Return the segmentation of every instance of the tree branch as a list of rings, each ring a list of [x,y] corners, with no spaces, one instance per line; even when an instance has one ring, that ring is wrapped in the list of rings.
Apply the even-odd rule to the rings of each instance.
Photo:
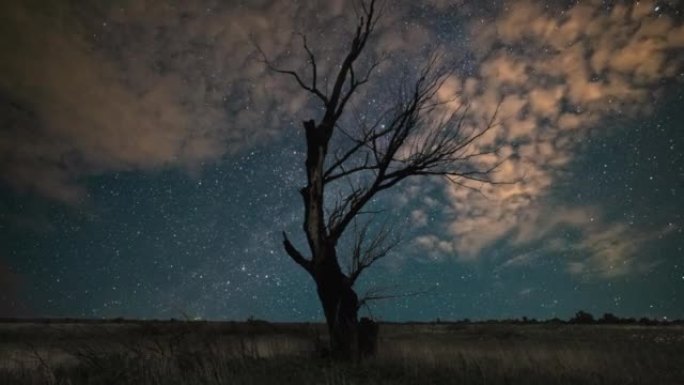
[[[355,234],[355,240],[352,252],[352,257],[348,275],[352,285],[356,282],[360,275],[368,268],[381,259],[385,258],[400,242],[399,238],[390,239],[391,231],[386,221],[379,230],[370,238],[368,234],[372,220],[368,220],[359,230],[356,219],[354,222]]]
[[[287,236],[285,231],[282,232],[283,238],[283,244],[286,251],[291,258],[298,264],[308,272],[311,273],[312,269],[311,261],[305,258],[292,244],[289,240]]]
[[[277,67],[269,60],[267,55],[255,41],[252,41],[256,48],[262,56],[262,61],[267,67],[271,71],[293,77],[300,87],[306,91],[314,95],[320,99],[324,105],[328,105],[328,99],[324,93],[317,88],[317,66],[315,58],[306,41],[306,38],[302,34],[303,44],[305,49],[309,57],[309,59],[312,69],[312,86],[307,85],[297,72],[293,70],[287,70]]]
[[[428,294],[434,291],[434,289],[429,289],[417,291],[395,294],[384,293],[391,290],[396,290],[396,287],[390,287],[388,288],[377,288],[368,290],[360,299],[358,303],[358,307],[367,306],[369,302],[374,301],[390,299],[401,298],[413,297]]]
[[[329,224],[331,239],[337,239],[362,208],[379,192],[390,188],[410,176],[442,176],[452,181],[461,178],[482,183],[495,184],[506,184],[512,182],[495,182],[488,176],[506,160],[505,159],[488,168],[477,168],[471,160],[491,152],[486,150],[472,152],[471,146],[494,127],[499,105],[484,128],[463,136],[463,127],[469,108],[459,108],[445,119],[428,120],[443,103],[435,99],[435,95],[446,79],[444,73],[435,70],[437,59],[432,58],[421,73],[408,99],[401,99],[394,108],[394,116],[383,130],[364,134],[361,142],[370,142],[370,149],[376,162],[370,165],[366,163],[345,169],[340,166],[343,162],[337,161],[334,165],[342,170],[327,176],[326,183],[358,172],[373,171],[375,176],[372,182],[364,187],[356,187],[354,196],[349,196],[345,204],[346,212],[339,214]],[[347,154],[349,158],[362,147],[358,142]],[[382,148],[378,144],[378,139],[383,139],[386,143]]]

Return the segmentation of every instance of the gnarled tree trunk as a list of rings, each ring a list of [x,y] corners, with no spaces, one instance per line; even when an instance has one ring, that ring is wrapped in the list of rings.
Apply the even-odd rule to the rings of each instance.
[[[327,232],[323,208],[324,202],[324,165],[328,144],[333,128],[332,120],[326,118],[318,125],[312,120],[303,122],[307,140],[307,156],[306,163],[308,185],[300,190],[304,202],[305,212],[303,227],[311,253],[311,259],[304,258],[285,237],[284,242],[285,249],[294,260],[308,271],[316,283],[318,296],[323,308],[330,337],[332,357],[343,359],[349,359],[357,356],[357,339],[358,319],[357,315],[359,304],[358,298],[352,287],[353,281],[341,271],[336,252],[336,239]]]
[[[336,259],[329,259],[315,268],[312,275],[317,285],[317,292],[323,308],[329,333],[331,346],[331,353],[334,358],[349,359],[357,357],[358,353],[357,333],[358,329],[358,298],[351,285],[349,278],[341,272]]]

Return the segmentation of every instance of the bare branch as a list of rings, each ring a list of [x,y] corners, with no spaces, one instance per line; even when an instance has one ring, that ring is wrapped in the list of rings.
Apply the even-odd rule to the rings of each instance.
[[[326,113],[324,120],[335,122],[341,115],[347,102],[360,84],[355,78],[353,71],[354,64],[366,45],[375,27],[377,20],[377,16],[375,13],[375,1],[371,1],[369,5],[362,3],[363,14],[360,18],[351,46],[348,53],[343,61],[335,81],[333,87],[329,101],[326,105]],[[350,85],[349,91],[343,94],[343,89],[345,84],[349,79]],[[371,71],[376,67],[371,65]]]
[[[369,306],[369,303],[373,301],[401,298],[413,297],[430,294],[430,293],[434,292],[434,288],[416,291],[395,294],[391,294],[388,292],[397,290],[397,286],[391,286],[393,287],[377,288],[367,290],[365,294],[359,299],[358,307],[360,308],[363,306]]]
[[[293,70],[286,70],[275,66],[268,58],[268,57],[259,44],[254,41],[253,42],[256,48],[262,56],[262,61],[267,67],[271,71],[293,77],[300,87],[301,88],[317,97],[322,101],[324,105],[327,105],[328,99],[324,93],[317,88],[317,67],[315,58],[308,46],[304,35],[301,35],[303,40],[304,47],[309,57],[309,61],[312,68],[312,86],[307,85],[298,73]]]
[[[468,110],[467,106],[458,108],[445,119],[432,124],[426,117],[435,116],[435,109],[444,104],[435,99],[435,95],[446,79],[444,73],[436,70],[437,59],[433,58],[420,73],[419,78],[412,90],[394,106],[392,117],[382,131],[377,127],[365,132],[355,145],[327,171],[326,183],[360,172],[371,171],[375,172],[375,177],[371,183],[364,187],[358,187],[355,191],[364,191],[362,195],[356,194],[346,202],[347,211],[342,215],[337,215],[334,223],[329,223],[330,235],[334,240],[340,236],[359,211],[379,192],[390,188],[408,177],[417,176],[441,176],[453,181],[460,178],[487,184],[507,184],[512,182],[495,182],[488,176],[507,159],[504,159],[491,167],[478,168],[473,160],[477,157],[495,153],[491,151],[472,151],[472,145],[497,125],[495,121],[499,109],[499,105],[484,128],[466,135],[462,133]],[[347,168],[343,167],[344,162],[362,149],[370,151],[375,161],[372,165],[366,162]],[[379,144],[380,139],[384,141],[384,146]],[[341,171],[333,173],[335,167]]]
[[[368,268],[381,259],[386,257],[400,242],[399,237],[391,238],[391,230],[386,221],[376,233],[369,236],[370,227],[372,220],[366,221],[363,226],[359,228],[356,218],[354,222],[355,238],[352,250],[351,262],[348,275],[352,285],[356,282],[360,275]]]
[[[315,90],[317,87],[317,66],[315,57],[308,45],[306,36],[304,34],[300,34],[302,41],[303,46],[308,55],[310,64],[312,68],[312,84],[311,88]]]
[[[378,158],[376,153],[372,151],[374,146],[372,144],[380,138],[388,134],[392,131],[391,127],[382,128],[382,120],[386,118],[390,111],[388,110],[381,114],[371,127],[365,127],[365,122],[362,122],[357,116],[357,123],[360,127],[362,132],[362,137],[358,138],[349,134],[341,128],[338,130],[342,133],[355,144],[342,156],[337,158],[335,162],[324,172],[325,183],[328,183],[338,178],[352,174],[358,171],[377,169]],[[364,166],[353,170],[348,170],[342,173],[332,174],[338,169],[342,169],[344,163],[364,149],[370,151],[365,154]],[[371,166],[368,158],[370,153],[373,153],[376,164]]]
[[[283,237],[283,244],[286,251],[291,258],[308,272],[312,271],[311,261],[305,258],[292,244],[289,240],[284,230],[282,233]]]

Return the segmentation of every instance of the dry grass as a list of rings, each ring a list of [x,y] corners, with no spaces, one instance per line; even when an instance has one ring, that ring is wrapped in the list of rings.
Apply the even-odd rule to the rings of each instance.
[[[284,325],[220,323],[164,323],[143,322],[114,324],[0,324],[0,384],[166,384],[528,384],[684,384],[684,329],[677,326],[662,327],[585,325],[382,325],[378,356],[359,364],[332,362],[317,354],[324,328],[319,325]]]

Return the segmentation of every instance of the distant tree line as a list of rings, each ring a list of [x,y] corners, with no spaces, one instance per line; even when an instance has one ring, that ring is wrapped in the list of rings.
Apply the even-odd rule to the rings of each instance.
[[[684,320],[671,320],[663,319],[659,320],[646,317],[642,317],[638,319],[633,317],[625,318],[621,318],[611,313],[605,313],[599,318],[595,318],[591,313],[580,310],[567,322],[573,324],[631,324],[654,325],[676,324],[680,324],[684,323]]]
[[[563,320],[556,317],[544,320],[539,320],[535,318],[529,318],[525,316],[521,318],[512,318],[493,320],[478,321],[474,322],[467,318],[455,321],[444,321],[438,318],[431,323],[449,323],[466,324],[473,323],[532,324],[620,324],[643,325],[684,325],[684,319],[656,319],[645,317],[638,318],[632,317],[621,318],[611,313],[604,313],[601,317],[597,318],[589,312],[581,310],[568,320]]]

